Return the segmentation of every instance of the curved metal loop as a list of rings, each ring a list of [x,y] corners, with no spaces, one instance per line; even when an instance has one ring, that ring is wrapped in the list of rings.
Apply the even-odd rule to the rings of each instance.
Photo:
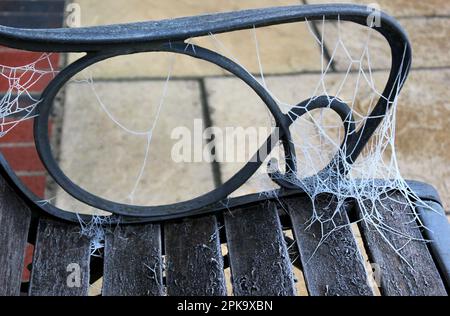
[[[240,66],[229,59],[217,53],[198,46],[186,45],[185,40],[193,37],[272,25],[310,20],[343,20],[365,25],[370,12],[366,6],[337,4],[335,5],[309,5],[282,7],[207,15],[154,22],[148,22],[74,29],[26,30],[0,26],[0,44],[11,47],[35,51],[58,52],[89,52],[86,56],[73,63],[60,72],[44,91],[41,102],[37,109],[38,115],[35,119],[35,142],[40,157],[50,174],[63,189],[77,199],[87,204],[113,213],[112,221],[119,221],[131,223],[155,221],[200,214],[211,212],[215,204],[219,203],[249,179],[260,166],[272,149],[274,135],[270,135],[264,144],[251,160],[238,172],[220,187],[192,200],[168,205],[156,206],[140,206],[121,204],[103,199],[84,190],[71,181],[61,170],[52,155],[48,134],[48,120],[53,101],[57,93],[70,78],[90,65],[115,56],[144,52],[163,51],[187,55],[213,63],[238,77],[256,92],[270,110],[280,131],[277,140],[282,141],[285,153],[288,172],[296,172],[295,153],[289,130],[289,127],[295,119],[310,110],[321,107],[329,107],[338,113],[343,121],[345,128],[352,136],[345,139],[341,146],[345,151],[345,158],[349,164],[356,159],[394,101],[395,93],[400,90],[407,76],[411,60],[411,51],[408,39],[403,30],[393,18],[383,13],[380,16],[381,26],[373,27],[385,37],[391,48],[392,63],[390,75],[383,92],[374,109],[360,129],[355,131],[354,121],[348,106],[337,99],[323,96],[310,98],[295,107],[287,114],[283,114],[274,100],[255,78]],[[28,201],[39,209],[52,215],[70,221],[79,221],[78,216],[49,204],[38,204],[39,199],[23,186],[0,154],[1,173]],[[276,180],[282,174],[278,172],[271,177],[284,187],[289,188],[292,184]],[[333,160],[329,163],[342,172],[340,164]],[[89,215],[82,218],[87,221]]]
[[[73,76],[87,67],[105,59],[116,56],[112,54],[89,54],[66,68],[53,80],[52,84],[44,91],[42,100],[39,106],[38,114],[35,119],[34,131],[36,147],[42,162],[51,176],[65,191],[78,200],[90,206],[120,215],[139,217],[162,216],[172,214],[186,214],[193,210],[202,208],[225,198],[237,189],[251,177],[261,165],[267,156],[271,152],[274,135],[270,135],[263,146],[264,150],[259,150],[254,157],[237,173],[220,187],[188,201],[156,206],[140,206],[118,203],[99,197],[85,190],[76,184],[68,177],[64,173],[58,165],[52,153],[48,131],[48,123],[54,99],[59,91]],[[288,144],[290,140],[289,131],[283,114],[272,97],[254,77],[233,61],[210,50],[197,46],[187,45],[183,43],[170,43],[153,47],[151,51],[162,51],[189,55],[213,63],[235,75],[251,87],[260,97],[269,109],[274,117],[280,130],[280,138]],[[288,160],[294,162],[295,158],[289,147],[285,147],[286,155],[293,158]],[[295,170],[295,166],[292,162],[288,164]]]
[[[351,108],[344,102],[336,97],[328,96],[320,96],[307,99],[295,106],[285,115],[287,121],[288,119],[291,125],[295,120],[308,112],[317,109],[330,109],[339,115],[343,124],[345,132],[345,136],[338,151],[325,168],[317,173],[319,174],[332,169],[337,169],[333,172],[343,174],[346,172],[342,157],[348,158],[349,156],[347,144],[355,133],[355,120]],[[281,187],[286,189],[297,190],[302,189],[298,181],[291,181],[294,179],[289,174],[296,176],[296,169],[292,170],[288,166],[285,175],[279,169],[278,162],[273,160],[269,162],[271,171],[269,174],[270,178]],[[295,152],[288,152],[293,156],[288,159],[294,159],[294,164],[296,164],[295,157]]]

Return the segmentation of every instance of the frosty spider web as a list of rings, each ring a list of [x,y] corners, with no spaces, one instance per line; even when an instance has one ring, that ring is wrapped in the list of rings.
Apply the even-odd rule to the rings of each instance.
[[[384,219],[383,200],[392,199],[404,206],[399,212],[411,211],[411,222],[403,224],[424,226],[415,210],[417,205],[424,205],[408,186],[402,177],[397,162],[395,142],[395,133],[396,111],[398,104],[399,90],[391,91],[388,100],[391,109],[386,112],[382,122],[375,132],[359,158],[351,163],[347,163],[345,143],[343,149],[340,142],[351,136],[328,120],[323,109],[318,114],[308,111],[304,118],[294,117],[292,132],[299,139],[308,139],[300,144],[293,141],[302,162],[297,163],[298,173],[287,180],[303,189],[310,197],[313,202],[313,210],[309,225],[319,223],[322,228],[322,237],[317,248],[334,232],[349,224],[339,224],[346,201],[353,198],[356,202],[361,221],[371,229],[375,229],[396,253],[412,267],[410,262],[402,256],[402,249],[412,241],[422,241],[423,239],[403,233],[397,229],[399,223],[390,223]],[[311,96],[326,95],[330,100],[330,105],[334,98],[341,100],[350,106],[357,128],[363,128],[369,114],[378,98],[386,98],[377,90],[371,64],[370,43],[375,31],[371,27],[367,29],[365,44],[359,56],[355,58],[349,51],[341,36],[341,20],[337,20],[337,40],[330,46],[331,56],[328,62],[325,57],[325,16],[321,22],[320,34],[316,34],[311,26],[312,22],[306,21],[309,31],[321,49],[321,76]],[[348,67],[340,76],[340,82],[332,94],[328,88],[326,78],[331,72],[331,66],[339,50],[343,51],[348,61]],[[316,200],[323,194],[331,194],[333,198],[330,211],[324,212],[316,208]],[[369,105],[366,111],[358,107],[358,95],[364,83],[369,89]],[[343,172],[337,172],[332,169],[321,169],[331,159],[337,159],[345,164]],[[357,70],[353,74],[353,92],[346,95],[343,91],[350,81],[349,77],[355,65]],[[303,122],[314,124],[313,133],[308,136],[301,127]],[[399,193],[395,198],[390,198],[393,190]],[[398,73],[397,80],[404,78],[403,73]],[[397,237],[394,243],[388,235]]]
[[[4,92],[0,101],[0,137],[5,135],[21,122],[25,120],[33,117],[33,111],[40,101],[29,91],[46,77],[50,76],[54,77],[57,73],[54,69],[50,59],[51,54],[44,53],[35,61],[26,65],[16,67],[4,65],[0,65],[0,80],[7,83],[7,90]]]
[[[312,37],[320,49],[321,61],[319,79],[310,93],[311,102],[320,96],[326,96],[331,104],[335,99],[344,102],[351,108],[353,117],[345,119],[355,124],[356,129],[347,134],[342,127],[342,122],[334,120],[329,116],[329,109],[308,111],[299,118],[291,110],[297,106],[290,102],[285,102],[277,92],[271,90],[270,77],[264,73],[264,61],[261,55],[257,28],[250,29],[255,46],[255,57],[260,71],[259,78],[260,83],[273,98],[284,112],[292,114],[291,132],[297,156],[296,161],[297,171],[280,177],[304,191],[312,201],[312,210],[309,225],[319,224],[322,228],[322,235],[317,249],[334,233],[350,224],[341,221],[348,199],[356,201],[360,216],[359,220],[378,232],[403,260],[408,261],[402,255],[402,249],[412,241],[423,241],[422,239],[402,233],[394,224],[385,220],[380,208],[384,199],[393,199],[390,193],[394,190],[400,194],[400,198],[394,198],[411,212],[411,226],[415,223],[424,228],[415,210],[417,205],[428,208],[412,191],[400,174],[395,149],[395,124],[399,90],[390,91],[390,110],[385,113],[382,122],[357,160],[351,163],[347,162],[345,140],[350,137],[364,125],[378,98],[385,98],[376,86],[377,77],[372,68],[372,56],[369,47],[375,32],[371,27],[367,28],[364,45],[358,56],[354,56],[347,46],[341,35],[341,20],[337,21],[337,33],[335,41],[331,41],[330,58],[326,58],[326,44],[330,46],[330,41],[325,41],[327,19],[323,17],[320,26],[320,32],[316,33],[309,20],[305,22]],[[33,110],[40,103],[27,90],[43,76],[54,70],[42,71],[35,69],[36,62],[48,59],[49,54],[45,54],[33,64],[17,68],[2,66],[2,75],[11,82],[9,90],[3,99],[0,107],[3,121],[14,114],[25,113],[11,125],[2,124],[3,134],[24,119],[31,117]],[[102,101],[95,89],[94,79],[88,78],[85,82],[91,87],[95,102],[114,123],[125,132],[136,137],[146,137],[146,141],[142,166],[137,173],[136,180],[127,197],[132,203],[147,164],[154,130],[166,98],[173,65],[170,65],[160,101],[156,106],[156,116],[147,130],[137,131],[120,123],[120,118],[113,117],[106,102]],[[97,232],[103,223],[95,217],[92,224],[81,223],[83,233],[95,236],[93,250],[102,247],[102,233]],[[215,34],[210,34],[209,38],[220,53],[247,69]],[[344,71],[337,74],[332,71],[332,66],[339,53],[343,54],[349,65]],[[343,170],[323,169],[333,158],[343,163]],[[332,200],[328,201],[327,213],[322,211],[323,207],[317,207],[317,202],[325,195],[332,196]],[[32,72],[31,81],[24,83],[17,80],[17,74]],[[15,95],[26,96],[32,103],[24,106],[11,96]],[[360,103],[360,93],[365,94],[367,106],[363,107]],[[190,47],[195,51],[194,39],[190,39],[186,44],[186,50]],[[265,191],[260,194],[273,198],[276,191]],[[393,243],[388,236],[395,235],[399,242]],[[398,73],[397,80],[404,78],[404,74]],[[330,88],[330,80],[334,82],[334,86]]]
[[[402,225],[417,226],[426,229],[416,211],[418,206],[430,209],[411,189],[400,173],[396,154],[395,133],[395,125],[399,94],[399,88],[390,92],[387,98],[378,90],[375,83],[377,79],[372,68],[372,59],[370,45],[377,32],[371,27],[366,28],[363,46],[356,57],[347,46],[341,35],[341,22],[339,18],[334,25],[337,29],[334,40],[325,42],[325,34],[329,23],[325,17],[318,23],[320,32],[316,33],[310,21],[306,20],[308,29],[321,51],[320,77],[311,94],[311,101],[320,96],[327,96],[330,105],[334,100],[344,101],[351,109],[353,118],[346,118],[357,126],[354,131],[347,133],[343,130],[341,122],[330,119],[330,111],[326,109],[309,111],[305,105],[306,113],[300,118],[291,112],[293,144],[297,153],[296,173],[287,173],[280,177],[305,191],[312,201],[312,214],[306,226],[320,225],[322,234],[316,250],[334,233],[351,225],[342,219],[349,200],[354,200],[359,214],[359,221],[374,231],[412,268],[412,264],[401,252],[410,242],[425,242],[424,238],[404,233],[399,229]],[[346,158],[345,140],[362,128],[379,98],[385,98],[391,108],[383,115],[383,120],[357,160],[349,163]],[[259,76],[253,75],[276,101],[286,114],[296,106],[282,100],[272,91],[263,70],[264,63],[261,57],[256,28],[252,29],[255,46],[255,55],[260,72]],[[245,68],[214,34],[209,35],[220,52]],[[332,66],[339,53],[348,64],[339,74],[333,73]],[[400,219],[407,222],[392,223],[385,219],[385,212],[396,212],[406,214]],[[342,172],[323,168],[333,159],[344,163]],[[384,205],[382,201],[390,201],[400,205],[399,209],[393,210]],[[405,74],[399,72],[396,77],[400,88]],[[329,77],[339,77],[334,86],[330,87]],[[270,198],[276,191],[266,191],[261,193]],[[360,106],[362,95],[366,98],[367,107]],[[327,211],[324,212],[324,195],[329,197],[325,201]],[[331,53],[327,59],[325,51],[328,47]]]

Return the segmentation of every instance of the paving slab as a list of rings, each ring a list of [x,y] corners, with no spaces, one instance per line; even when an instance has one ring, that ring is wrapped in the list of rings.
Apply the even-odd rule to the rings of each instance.
[[[87,26],[163,19],[202,14],[275,6],[298,4],[295,0],[264,0],[240,1],[236,0],[219,2],[211,0],[201,1],[190,0],[174,1],[144,1],[140,0],[118,1],[100,1],[76,0],[81,9],[81,26]],[[310,71],[319,69],[320,65],[319,50],[307,26],[303,23],[296,23],[287,25],[268,27],[256,31],[261,60],[266,73],[292,73],[306,70]],[[250,71],[255,73],[259,72],[253,29],[249,30],[205,37],[191,40],[191,43],[197,44],[210,48],[227,56],[236,59]],[[161,77],[166,75],[167,69],[164,65],[164,56],[157,56],[153,53],[128,56],[124,58],[117,58],[114,65],[103,63],[99,65],[98,77]],[[181,76],[224,75],[224,71],[214,66],[185,57],[178,60],[174,75]],[[75,54],[70,56],[71,62],[81,55]]]
[[[133,189],[143,164],[146,149],[147,137],[131,135],[114,123],[98,103],[89,85],[74,83],[67,87],[63,128],[61,137],[60,166],[73,181],[93,193],[118,202],[131,202],[129,196]],[[202,108],[200,100],[199,84],[195,81],[170,81],[163,107],[153,133],[147,164],[134,194],[134,205],[153,205],[177,202],[200,195],[214,188],[211,165],[207,162],[189,163],[177,163],[171,157],[172,148],[178,140],[170,138],[174,129],[181,126],[192,129],[195,119],[202,119]],[[126,128],[141,131],[148,130],[153,123],[164,85],[162,81],[140,81],[138,82],[95,82],[94,87],[105,106],[113,117]],[[78,211],[79,204],[59,190],[57,197],[57,205]]]
[[[220,162],[221,173],[223,182],[227,180],[244,166],[245,162],[249,160],[271,132],[271,117],[265,106],[253,91],[246,87],[240,80],[233,78],[213,78],[204,80],[207,92],[212,122],[212,125],[220,129],[221,135],[215,138],[216,152],[219,157],[223,157],[224,161]],[[242,187],[235,192],[232,196],[237,196],[269,190],[277,187],[268,178],[266,172],[266,161],[252,178]],[[243,135],[250,135],[244,140],[234,136],[233,132],[239,133],[241,127]],[[254,139],[252,135],[258,135]],[[254,146],[248,146],[251,142]],[[253,141],[249,140],[251,136]]]
[[[361,67],[367,70],[369,66],[373,69],[390,69],[391,63],[391,57],[390,48],[385,39],[377,32],[372,29],[349,22],[335,22],[329,21],[324,23],[324,27],[322,28],[323,23],[317,23],[320,33],[320,37],[324,37],[325,46],[333,60],[335,68],[340,71],[346,71],[350,67],[357,70],[360,66],[357,61],[361,61]],[[450,57],[448,53],[450,46],[448,39],[450,35],[450,18],[444,17],[439,17],[429,18],[420,17],[416,18],[399,18],[398,20],[408,34],[411,43],[413,54],[413,68],[446,67],[450,66]]]
[[[450,47],[450,17],[436,17],[434,18],[429,18],[401,19],[399,20],[409,35],[413,51],[413,68],[424,67],[450,67],[450,57],[449,53]]]

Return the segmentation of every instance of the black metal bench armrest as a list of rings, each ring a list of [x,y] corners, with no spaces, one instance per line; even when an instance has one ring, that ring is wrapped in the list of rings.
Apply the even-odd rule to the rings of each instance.
[[[189,38],[258,27],[278,24],[321,19],[325,16],[329,19],[338,19],[347,20],[366,25],[368,16],[370,12],[367,6],[346,4],[329,4],[327,5],[300,5],[247,10],[236,12],[230,12],[145,22],[64,29],[23,29],[0,26],[0,44],[11,47],[23,49],[47,52],[76,52],[97,51],[112,47],[117,50],[118,46],[133,46],[152,42],[175,41],[182,41]],[[381,19],[383,23],[384,35],[390,36],[389,30],[399,28],[398,23],[391,17],[382,12]]]

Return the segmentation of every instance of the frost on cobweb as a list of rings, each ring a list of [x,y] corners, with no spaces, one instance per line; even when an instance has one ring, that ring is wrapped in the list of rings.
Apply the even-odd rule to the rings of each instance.
[[[16,66],[0,65],[0,81],[1,85],[6,87],[6,91],[2,91],[0,103],[0,137],[4,136],[16,126],[23,121],[33,117],[35,108],[40,102],[39,96],[34,95],[31,91],[44,82],[54,77],[57,73],[53,67],[50,54],[45,53],[32,63],[25,65]]]
[[[102,256],[101,251],[104,247],[105,237],[106,232],[111,229],[112,225],[111,221],[111,217],[94,215],[91,217],[89,221],[83,220],[81,216],[77,214],[77,217],[79,221],[81,230],[80,231],[80,235],[87,237],[90,241],[90,256]]]
[[[345,147],[341,147],[342,142],[363,127],[379,98],[385,98],[379,85],[381,75],[372,64],[372,59],[380,59],[379,52],[371,54],[371,42],[379,39],[379,35],[373,27],[366,27],[362,35],[361,28],[350,37],[350,41],[362,37],[361,42],[355,54],[354,42],[347,45],[346,39],[341,34],[341,19],[330,23],[324,16],[321,22],[305,21],[312,38],[321,50],[321,61],[319,78],[315,83],[309,98],[327,96],[331,105],[334,99],[344,102],[351,108],[356,130],[347,134],[341,121],[333,120],[330,115],[331,109],[309,110],[301,117],[296,117],[291,111],[292,124],[290,129],[296,153],[296,172],[278,176],[305,192],[312,201],[311,217],[306,226],[319,225],[322,229],[322,235],[317,247],[321,246],[329,236],[339,230],[352,224],[342,221],[342,215],[348,207],[348,201],[354,201],[358,213],[357,222],[361,222],[380,235],[398,255],[410,265],[407,259],[402,256],[402,249],[412,241],[426,241],[421,238],[403,233],[399,227],[406,225],[426,229],[416,212],[417,206],[428,208],[411,189],[400,173],[396,152],[395,133],[396,116],[400,90],[388,91],[390,108],[385,114],[382,121],[356,161],[349,163],[346,158]],[[272,90],[269,77],[263,73],[264,63],[261,57],[257,34],[258,28],[252,28],[255,47],[255,57],[260,71],[259,75],[252,75],[276,101],[283,112],[287,113],[298,105],[283,101],[283,92]],[[219,40],[219,36],[211,34],[211,38],[219,52],[244,67],[227,47]],[[391,223],[385,213],[402,212],[400,216],[390,218],[398,218],[403,223]],[[344,163],[340,171],[335,168],[324,168],[332,160]],[[317,206],[325,199],[332,210],[324,212]],[[273,199],[277,190],[260,192],[262,196]],[[402,87],[405,73],[398,73],[396,79]],[[339,71],[334,71],[333,66],[337,59],[341,66]],[[297,89],[306,89],[300,79]],[[391,208],[392,203],[401,206],[397,208]],[[309,80],[313,77],[307,74],[303,76]],[[390,65],[390,60],[386,60],[385,64]],[[397,242],[392,242],[392,235]],[[391,204],[385,207],[387,201]],[[326,34],[327,27],[330,32]]]
[[[310,216],[309,225],[317,223],[324,227],[318,247],[334,232],[350,224],[340,225],[341,221],[337,220],[345,210],[348,200],[354,200],[359,211],[359,219],[377,232],[388,242],[387,234],[394,234],[404,239],[403,246],[418,238],[403,234],[391,223],[385,219],[378,206],[395,190],[397,202],[409,208],[411,212],[411,221],[424,228],[416,211],[416,205],[429,208],[412,191],[400,173],[396,155],[395,128],[399,91],[389,91],[391,96],[390,107],[379,126],[357,160],[352,163],[347,162],[341,143],[349,137],[342,127],[342,122],[330,119],[330,109],[307,111],[301,118],[291,114],[292,121],[291,130],[297,157],[296,164],[297,170],[295,174],[289,173],[283,179],[303,190],[311,199],[313,205]],[[352,109],[356,131],[362,128],[379,98],[385,98],[376,83],[379,79],[379,74],[372,67],[373,55],[370,48],[370,44],[376,31],[370,27],[366,27],[360,48],[356,54],[341,35],[341,20],[334,23],[335,31],[327,34],[325,26],[328,22],[325,17],[314,26],[310,20],[305,22],[315,45],[320,48],[320,72],[307,98],[328,96],[330,105],[335,98],[345,103]],[[9,82],[9,89],[2,98],[0,105],[1,128],[0,135],[4,135],[20,122],[31,117],[35,108],[40,101],[29,92],[30,88],[39,81],[42,76],[56,73],[51,66],[48,54],[44,54],[40,59],[31,64],[21,67],[0,66],[2,78]],[[122,124],[119,117],[114,117],[108,106],[96,92],[94,80],[90,77],[78,81],[89,85],[94,96],[93,100],[114,123],[125,132],[136,137],[145,137],[147,141],[142,159],[142,167],[137,173],[133,187],[129,188],[128,202],[132,205],[145,168],[150,163],[149,156],[154,131],[168,93],[177,93],[168,89],[174,61],[172,59],[159,103],[154,105],[155,119],[150,122],[147,130],[135,130]],[[259,74],[253,74],[247,70],[248,74],[255,78],[286,114],[295,107],[301,99],[294,103],[283,101],[284,97],[280,91],[272,90],[270,76],[264,74],[264,62],[257,36],[259,29],[255,27],[245,32],[250,32],[255,45],[254,57],[259,68]],[[85,222],[80,218],[81,233],[92,239],[91,251],[93,255],[103,246],[105,229],[108,224],[107,217],[93,216],[91,222]],[[219,35],[209,34],[208,38],[217,52],[227,57],[246,69],[227,45],[220,40]],[[323,213],[318,210],[315,203],[323,195],[332,195],[334,211]],[[343,163],[341,171],[324,168],[333,158]],[[261,195],[268,198],[278,198],[276,190],[261,190]],[[48,70],[37,70],[35,65],[47,59],[49,64]],[[336,72],[332,67],[338,56],[340,64],[349,65]],[[195,54],[195,39],[191,39],[186,42],[186,49],[192,49]],[[402,245],[389,244],[401,256]],[[333,38],[325,43],[325,36],[331,34]],[[403,80],[404,74],[399,72],[396,79]],[[302,82],[295,89],[305,89]],[[302,40],[297,38],[293,35],[292,40]],[[285,166],[282,160],[279,164]],[[225,206],[227,201],[221,201]]]
[[[325,113],[328,110],[308,111],[302,118],[295,117],[291,128],[298,158],[297,163],[297,173],[284,179],[302,189],[313,201],[313,209],[309,225],[319,223],[322,228],[322,237],[318,247],[334,232],[349,224],[338,224],[348,200],[355,201],[360,221],[379,234],[403,260],[401,249],[411,241],[417,240],[417,236],[410,236],[398,230],[398,223],[389,223],[382,210],[388,199],[404,206],[402,212],[409,208],[411,217],[399,217],[406,222],[400,224],[418,225],[424,228],[416,211],[417,204],[424,205],[412,191],[401,175],[396,155],[395,128],[399,91],[388,91],[393,97],[389,104],[391,109],[386,112],[381,123],[357,160],[349,164],[345,156],[345,147],[341,148],[341,143],[351,136],[344,131],[341,124],[329,119]],[[375,83],[377,79],[372,68],[370,45],[376,31],[372,28],[366,28],[365,40],[359,55],[350,52],[341,36],[341,22],[338,18],[336,25],[335,39],[327,41],[330,56],[325,59],[325,17],[319,27],[319,33],[315,32],[309,21],[305,21],[312,36],[321,49],[322,53],[321,75],[310,97],[326,95],[331,103],[335,98],[344,102],[351,108],[357,130],[365,126],[370,113],[379,98],[385,98]],[[335,210],[330,212],[321,212],[316,209],[316,202],[325,194],[333,197],[331,207]],[[343,70],[337,75],[333,75],[332,64],[339,53]],[[333,159],[343,163],[343,169],[340,171],[334,168],[322,169]],[[387,236],[392,234],[403,240],[394,245]],[[331,75],[335,77],[334,87],[329,88],[329,79]],[[405,74],[397,73],[397,81],[403,80]],[[361,98],[366,98],[367,107],[361,106]],[[312,126],[306,135],[304,126],[308,124]],[[349,65],[345,71],[345,60]],[[264,78],[261,74],[261,80],[264,85]],[[392,197],[393,190],[397,194]],[[393,212],[390,208],[387,212]]]

